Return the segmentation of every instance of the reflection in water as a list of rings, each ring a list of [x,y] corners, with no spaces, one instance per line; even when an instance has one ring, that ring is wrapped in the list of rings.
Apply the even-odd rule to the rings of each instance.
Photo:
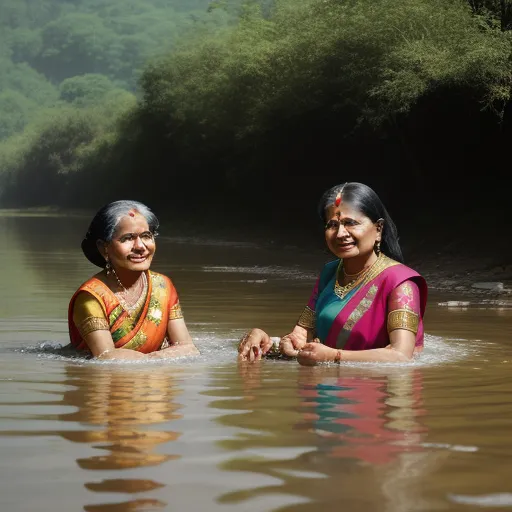
[[[94,447],[110,452],[78,460],[80,467],[93,470],[122,469],[159,464],[173,457],[156,453],[152,450],[159,444],[175,440],[180,433],[149,430],[140,427],[162,423],[182,416],[175,413],[180,406],[174,402],[178,390],[172,386],[173,377],[169,373],[169,369],[154,368],[135,371],[112,365],[93,365],[80,370],[86,370],[86,376],[78,380],[79,388],[64,393],[64,401],[79,408],[77,412],[68,416],[67,420],[89,425],[102,426],[100,430],[65,432],[64,437],[74,442],[101,443]]]
[[[181,392],[176,384],[180,370],[157,366],[135,368],[101,363],[82,366],[67,365],[67,378],[64,383],[68,389],[63,393],[62,405],[75,407],[78,411],[51,418],[84,426],[85,430],[64,430],[50,432],[76,443],[87,443],[103,453],[77,459],[77,463],[82,469],[95,471],[120,470],[159,465],[178,456],[158,453],[157,447],[177,439],[181,433],[170,430],[150,428],[183,417],[176,412],[182,407],[175,399]],[[84,484],[86,488],[95,493],[121,493],[136,494],[151,491],[166,484],[150,480],[132,479],[118,477],[113,479],[105,479],[100,482],[89,482]],[[122,510],[151,510],[165,506],[161,501],[149,499],[134,499],[127,502],[84,506],[84,510],[107,512]],[[40,437],[51,433],[36,431],[21,434]],[[2,432],[3,435],[20,435],[20,432]],[[36,419],[47,419],[39,415]]]
[[[422,445],[427,429],[419,420],[424,413],[422,374],[417,368],[382,368],[326,367],[310,368],[300,367],[287,386],[274,387],[271,379],[265,379],[266,364],[239,363],[239,386],[230,388],[229,395],[239,395],[248,410],[243,420],[239,414],[220,418],[223,424],[242,426],[249,430],[248,434],[221,443],[224,448],[240,452],[258,449],[258,458],[245,453],[221,466],[226,470],[259,473],[275,479],[270,485],[226,494],[220,500],[225,503],[237,503],[271,494],[301,497],[289,510],[317,510],[320,506],[334,510],[341,495],[345,504],[360,505],[362,500],[382,504],[381,510],[415,510],[420,490],[419,482],[436,462],[437,454],[425,451]],[[215,401],[216,408],[233,408],[233,401]],[[262,448],[267,448],[268,457],[261,456]],[[279,411],[278,415],[271,415],[272,411]]]
[[[418,417],[424,414],[421,397],[422,385],[422,375],[416,368],[384,373],[382,370],[376,374],[370,371],[352,373],[343,369],[336,375],[317,374],[304,382],[299,391],[305,412],[306,423],[318,436],[322,451],[329,451],[332,456],[343,458],[352,458],[362,462],[377,464],[389,463],[401,452],[418,449],[422,434],[426,430],[418,422]]]

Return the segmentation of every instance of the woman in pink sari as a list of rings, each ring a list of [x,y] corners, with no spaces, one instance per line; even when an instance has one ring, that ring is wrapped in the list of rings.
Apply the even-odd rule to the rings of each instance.
[[[427,286],[423,277],[404,264],[395,225],[377,194],[369,187],[361,183],[349,182],[330,189],[324,193],[319,206],[319,212],[325,223],[325,237],[327,245],[336,260],[325,265],[317,280],[309,300],[291,333],[273,341],[262,329],[252,329],[242,339],[239,346],[239,360],[259,360],[263,355],[278,354],[297,358],[301,365],[314,365],[324,362],[356,361],[361,362],[403,362],[411,360],[414,354],[422,350],[424,334],[423,320],[427,296]]]

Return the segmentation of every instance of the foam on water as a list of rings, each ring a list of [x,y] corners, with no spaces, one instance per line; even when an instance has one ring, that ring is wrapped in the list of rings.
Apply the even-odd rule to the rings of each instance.
[[[29,345],[11,350],[17,353],[29,354],[49,359],[71,361],[82,364],[181,364],[200,364],[217,365],[237,361],[237,345],[244,332],[232,331],[223,336],[215,331],[202,333],[194,341],[201,354],[197,356],[182,357],[174,359],[147,361],[100,361],[89,359],[66,348],[63,344],[50,341],[44,341],[33,345]],[[470,346],[468,340],[458,339],[447,339],[426,334],[425,339],[425,349],[409,363],[343,363],[344,365],[362,367],[418,367],[442,365],[460,361],[478,352],[479,346],[472,341]],[[264,363],[294,364],[293,361],[273,359]]]
[[[463,495],[449,494],[448,497],[452,502],[460,504],[477,506],[480,507],[512,507],[512,493],[506,492],[501,493],[497,493],[482,495]]]

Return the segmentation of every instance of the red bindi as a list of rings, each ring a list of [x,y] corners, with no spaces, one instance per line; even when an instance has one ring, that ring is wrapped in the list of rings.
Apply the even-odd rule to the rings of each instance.
[[[129,214],[129,216],[133,217],[136,215],[134,213],[130,211]]]

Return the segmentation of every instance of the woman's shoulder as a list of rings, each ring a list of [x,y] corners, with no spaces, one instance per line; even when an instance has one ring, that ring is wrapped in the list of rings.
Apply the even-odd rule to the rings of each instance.
[[[153,286],[167,287],[171,287],[174,288],[173,282],[172,281],[167,275],[150,270],[149,269],[148,273],[151,280]]]
[[[92,299],[98,302],[108,308],[110,308],[118,304],[118,300],[108,286],[103,280],[101,274],[96,274],[81,284],[76,290],[72,296],[69,303],[69,311],[73,311],[77,302],[80,305],[87,303]]]
[[[413,281],[426,287],[426,282],[422,275],[419,272],[403,263],[397,261],[383,255],[383,271],[385,276],[388,280],[393,282],[396,287],[403,282],[409,280]]]

